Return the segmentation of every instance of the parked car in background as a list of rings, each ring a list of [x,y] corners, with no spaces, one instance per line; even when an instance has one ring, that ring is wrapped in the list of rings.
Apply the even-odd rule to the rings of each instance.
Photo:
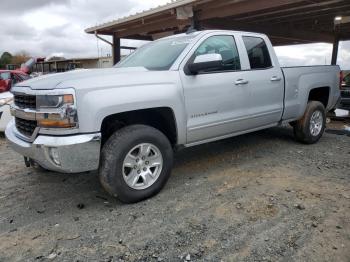
[[[307,144],[317,143],[325,131],[326,112],[335,106],[340,96],[340,68],[336,66],[281,67],[268,37],[262,34],[230,31],[202,31],[168,37],[144,45],[113,68],[75,71],[31,79],[24,84],[13,87],[14,103],[11,110],[15,118],[8,126],[5,133],[12,148],[23,155],[28,166],[35,162],[46,169],[66,173],[75,173],[99,169],[100,182],[107,192],[124,202],[133,203],[157,194],[167,182],[172,168],[174,149],[189,147],[280,125],[286,123],[291,123],[297,141]]]
[[[36,62],[40,62],[45,60],[45,58],[34,58],[34,57],[23,63],[19,69],[14,69],[16,65],[7,65],[7,69],[5,70],[0,70],[0,93],[8,91],[12,88],[11,87],[18,83],[26,80],[32,77],[30,76],[32,69]]]
[[[0,70],[0,93],[5,92],[10,90],[12,86],[16,84],[25,80],[29,79],[30,77],[29,75],[19,70]]]
[[[4,132],[7,125],[12,118],[10,111],[10,105],[13,101],[13,94],[9,92],[2,92],[4,93],[0,93],[0,132]]]
[[[341,87],[341,100],[339,105],[338,108],[346,110],[350,110],[350,71],[342,71],[342,79],[343,79]]]

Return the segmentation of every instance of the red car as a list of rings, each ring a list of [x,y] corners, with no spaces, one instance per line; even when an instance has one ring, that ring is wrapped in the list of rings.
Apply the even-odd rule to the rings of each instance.
[[[0,93],[5,92],[10,90],[11,86],[19,82],[21,82],[30,78],[25,72],[18,70],[0,70]]]

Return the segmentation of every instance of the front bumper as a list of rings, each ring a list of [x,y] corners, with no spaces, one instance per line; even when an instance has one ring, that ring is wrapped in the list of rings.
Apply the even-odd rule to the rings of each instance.
[[[44,168],[50,170],[63,173],[77,173],[94,170],[98,169],[99,163],[101,143],[101,134],[99,133],[67,136],[52,136],[40,135],[31,143],[22,140],[16,135],[17,131],[14,122],[12,120],[5,130],[5,135],[10,145],[15,151],[24,156],[31,159]]]

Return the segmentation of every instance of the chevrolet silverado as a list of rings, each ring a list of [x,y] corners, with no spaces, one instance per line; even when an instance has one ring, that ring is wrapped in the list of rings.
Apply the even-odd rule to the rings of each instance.
[[[112,68],[106,69],[81,70],[40,77],[20,83],[13,87],[14,101],[11,111],[15,118],[6,128],[6,136],[13,149],[23,155],[28,166],[34,163],[46,169],[58,172],[75,173],[98,169],[101,184],[107,192],[124,202],[131,203],[143,200],[157,194],[167,182],[173,165],[173,153],[175,149],[184,148],[288,123],[293,126],[296,140],[308,144],[316,143],[324,134],[326,119],[326,111],[332,109],[339,100],[340,70],[338,66],[318,66],[281,68],[271,43],[266,35],[246,32],[209,30],[171,36],[144,45]]]

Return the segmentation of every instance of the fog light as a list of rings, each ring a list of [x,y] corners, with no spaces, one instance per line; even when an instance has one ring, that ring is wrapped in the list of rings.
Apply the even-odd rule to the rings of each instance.
[[[49,148],[49,155],[51,159],[55,164],[59,166],[61,165],[58,149],[56,148]]]

